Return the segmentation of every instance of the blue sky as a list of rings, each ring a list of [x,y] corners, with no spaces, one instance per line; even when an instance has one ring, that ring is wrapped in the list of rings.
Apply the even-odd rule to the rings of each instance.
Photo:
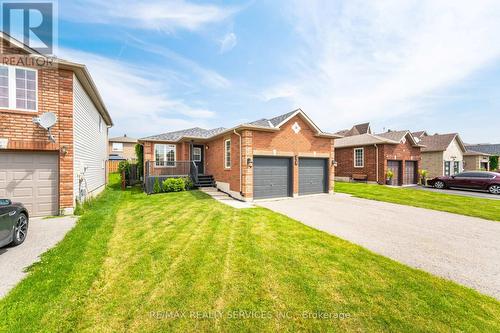
[[[300,107],[314,119],[324,131],[335,131],[350,127],[355,123],[370,121],[374,130],[393,129],[427,130],[432,133],[460,132],[465,142],[500,142],[498,123],[500,99],[500,1],[356,1],[316,1],[310,0],[274,1],[187,1],[177,0],[129,1],[72,0],[59,2],[59,56],[88,65],[115,123],[110,135],[145,136],[193,126],[209,127],[230,126],[243,122],[277,115]]]

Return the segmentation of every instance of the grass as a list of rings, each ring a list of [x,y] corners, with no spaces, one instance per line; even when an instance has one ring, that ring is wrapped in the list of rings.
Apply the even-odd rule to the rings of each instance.
[[[470,197],[425,191],[416,189],[388,187],[374,184],[335,182],[335,192],[351,194],[356,197],[387,202],[424,208],[442,211],[486,219],[494,221],[500,221],[500,200]]]
[[[261,208],[237,210],[217,202],[197,191],[146,196],[138,190],[120,191],[117,185],[113,185],[87,208],[75,227],[59,245],[42,256],[42,261],[31,268],[30,273],[7,297],[0,301],[0,332],[51,332],[74,331],[91,332],[224,331],[363,331],[449,332],[453,331],[500,332],[500,302],[475,291],[400,264],[330,235],[310,228],[284,216]]]

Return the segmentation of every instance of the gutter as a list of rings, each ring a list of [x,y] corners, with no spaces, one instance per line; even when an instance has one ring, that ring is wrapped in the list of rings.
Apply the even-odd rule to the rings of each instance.
[[[241,151],[242,145],[242,138],[240,134],[236,132],[236,128],[235,130],[234,128],[233,133],[239,137],[239,193],[242,194],[242,149]]]

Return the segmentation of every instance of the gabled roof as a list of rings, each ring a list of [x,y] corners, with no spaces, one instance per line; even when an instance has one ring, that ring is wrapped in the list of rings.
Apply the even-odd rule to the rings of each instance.
[[[335,140],[335,148],[340,148],[349,147],[370,145],[377,144],[400,144],[405,138],[410,141],[413,146],[417,147],[421,147],[415,140],[409,131],[392,131],[379,134],[373,134],[367,133],[359,135],[350,136]]]
[[[408,139],[410,140],[412,145],[415,146],[422,146],[415,138],[410,131],[406,130],[402,130],[404,131],[389,131],[384,133],[378,134],[377,135],[384,138],[399,142],[402,142],[404,138]]]
[[[366,133],[366,134],[357,135],[351,136],[346,137],[335,140],[335,148],[341,148],[359,146],[363,146],[377,144],[398,144],[401,142],[397,141],[375,135]]]
[[[123,136],[110,138],[108,141],[111,142],[131,143],[137,143],[138,140],[134,138],[129,137],[126,135]]]
[[[73,71],[103,118],[107,125],[112,126],[113,122],[96,86],[86,66],[82,64],[75,63],[58,58],[51,58],[50,60],[60,68]],[[28,57],[39,58],[47,58],[46,56],[29,47],[23,43],[3,32],[0,32],[0,39],[9,42],[17,48],[22,50],[26,53]]]
[[[412,133],[413,136],[419,139],[423,138],[422,137],[427,135],[427,133],[424,129],[423,131],[417,131]]]
[[[488,154],[497,156],[500,155],[500,144],[477,144],[475,145],[467,145],[466,149]]]
[[[432,152],[443,151],[447,150],[451,143],[456,139],[463,152],[467,151],[460,137],[457,133],[452,133],[448,134],[437,134],[433,135],[423,136],[419,144],[426,146],[422,150],[422,152]]]
[[[323,137],[338,138],[338,135],[322,132],[300,108],[291,112],[269,119],[264,118],[259,120],[247,123],[244,123],[228,129],[222,127],[209,130],[197,127],[178,131],[165,133],[157,135],[141,138],[140,141],[156,141],[177,142],[186,139],[211,139],[219,135],[234,131],[235,130],[250,129],[268,131],[279,131],[281,126],[297,115],[301,116],[312,128],[316,130],[316,135]]]
[[[365,134],[372,134],[370,124],[369,122],[366,123],[354,125],[350,130],[342,130],[335,133],[336,134],[343,136],[351,136]]]

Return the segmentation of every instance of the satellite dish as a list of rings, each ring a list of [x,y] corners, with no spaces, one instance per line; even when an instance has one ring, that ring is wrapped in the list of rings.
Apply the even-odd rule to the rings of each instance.
[[[50,131],[53,126],[57,123],[57,117],[55,113],[51,112],[45,112],[39,117],[37,117],[33,118],[33,122],[37,124],[44,129],[48,131],[50,141],[55,142],[55,138],[51,135]]]

